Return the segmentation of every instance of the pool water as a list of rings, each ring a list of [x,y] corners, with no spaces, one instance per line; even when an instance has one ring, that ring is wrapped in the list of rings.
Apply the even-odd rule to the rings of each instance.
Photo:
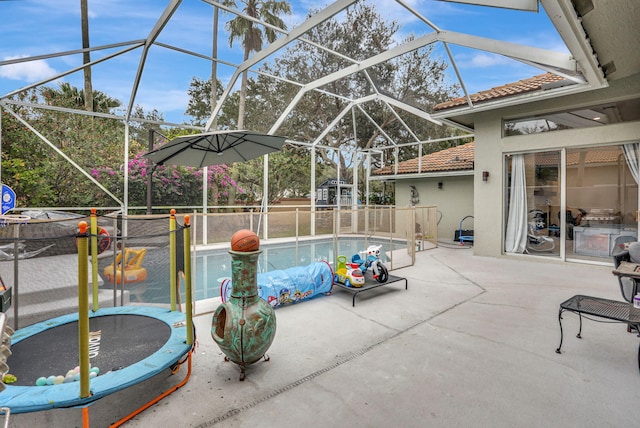
[[[324,260],[332,264],[337,255],[346,255],[349,261],[353,255],[365,250],[368,245],[382,245],[381,261],[388,261],[385,254],[390,248],[389,240],[355,238],[340,238],[336,244],[337,250],[332,239],[327,239],[293,242],[273,244],[263,244],[261,248],[262,252],[258,261],[258,272],[281,270],[297,266],[305,266],[317,261]],[[222,279],[231,277],[231,257],[227,248],[212,250],[198,251],[192,262],[193,293],[196,301],[220,296],[220,283]],[[147,280],[142,282],[126,284],[125,289],[129,291],[131,303],[170,303],[169,280],[169,254],[167,248],[158,250],[148,250],[143,266],[147,269],[148,275]],[[406,243],[394,241],[392,250],[406,248]],[[181,280],[181,302],[185,301],[184,280]],[[111,283],[105,283],[105,286],[112,287]]]

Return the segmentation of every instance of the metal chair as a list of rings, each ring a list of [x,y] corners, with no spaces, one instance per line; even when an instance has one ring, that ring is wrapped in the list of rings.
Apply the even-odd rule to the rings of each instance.
[[[617,276],[621,293],[624,300],[630,303],[633,303],[633,299],[637,292],[639,287],[638,280],[633,278]],[[630,252],[634,252],[635,248],[631,251],[627,250],[618,250],[617,245],[612,252],[615,268],[617,269],[623,261],[636,263],[640,262],[640,259],[636,260],[634,257],[633,261]],[[640,243],[634,241],[629,247],[631,250],[631,245],[636,246],[640,249]]]

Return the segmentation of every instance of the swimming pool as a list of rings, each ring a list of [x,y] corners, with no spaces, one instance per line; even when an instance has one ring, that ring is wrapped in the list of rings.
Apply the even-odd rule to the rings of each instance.
[[[405,241],[376,238],[352,237],[340,237],[335,244],[332,238],[294,241],[281,243],[264,243],[260,246],[262,251],[258,263],[258,271],[263,272],[286,269],[297,266],[305,266],[313,262],[323,260],[333,263],[337,255],[345,255],[350,259],[352,255],[364,250],[369,245],[382,245],[382,261],[389,262],[385,252],[406,249],[407,245]],[[231,258],[226,247],[216,249],[197,251],[192,262],[193,293],[196,300],[220,297],[220,281],[231,276]],[[165,304],[170,302],[168,250],[164,249],[153,250],[149,249],[144,264],[148,272],[146,281],[126,285],[131,302],[137,303]],[[184,302],[184,284],[181,284],[181,301]],[[104,286],[113,286],[107,282]]]

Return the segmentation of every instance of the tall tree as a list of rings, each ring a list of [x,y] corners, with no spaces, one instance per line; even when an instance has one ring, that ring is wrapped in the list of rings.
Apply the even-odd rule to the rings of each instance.
[[[294,140],[309,142],[314,141],[348,105],[350,99],[356,99],[378,92],[388,95],[424,111],[431,111],[433,105],[450,98],[457,90],[456,86],[449,83],[445,72],[447,64],[433,55],[433,46],[426,46],[322,86],[323,92],[310,92],[305,95],[277,132]],[[367,115],[357,110],[354,115],[348,114],[322,139],[321,144],[341,150],[318,151],[318,155],[322,162],[340,169],[340,177],[350,177],[356,160],[344,151],[392,144],[385,135],[389,136],[397,143],[411,142],[416,140],[401,122],[407,123],[420,141],[453,135],[451,131],[398,109],[394,112],[381,103],[370,102],[361,106]],[[305,34],[308,39],[355,60],[360,61],[384,52],[398,43],[398,24],[387,21],[372,3],[360,2],[346,10],[345,14],[324,22]],[[264,73],[304,83],[313,81],[354,64],[347,59],[319,49],[309,43],[299,43],[286,49],[280,57],[262,66]],[[287,83],[261,75],[256,78],[255,91],[250,91],[247,100],[247,119],[255,128],[253,120],[261,121],[282,113],[299,88]],[[412,148],[403,148],[399,155],[405,159],[418,153]],[[377,123],[379,128],[371,123],[370,117]],[[412,34],[402,42],[412,40]],[[269,106],[263,106],[267,98]]]
[[[97,187],[84,178],[71,164],[20,122],[8,114],[4,114],[2,123],[3,141],[3,180],[16,190],[20,206],[87,206],[94,204]],[[118,171],[122,165],[124,130],[121,121],[99,117],[91,117],[54,110],[33,108],[28,106],[8,106],[23,120],[38,131],[46,140],[71,159],[87,173],[97,165],[108,165]],[[84,109],[84,91],[64,82],[58,87],[44,87],[17,94],[14,99],[31,103],[75,109]],[[105,113],[120,105],[119,101],[99,91],[93,91],[94,111]],[[133,141],[130,147],[134,151],[136,146]]]
[[[241,41],[243,49],[243,60],[246,61],[252,52],[256,52],[262,49],[265,37],[270,44],[277,39],[277,34],[275,30],[269,27],[262,27],[250,20],[238,16],[227,22],[226,28],[229,33],[229,46],[233,46],[234,41]],[[240,0],[239,3],[243,5],[242,10],[246,15],[260,20],[270,25],[286,30],[287,28],[280,15],[291,13],[291,7],[289,3],[285,1],[273,0]],[[238,129],[244,129],[245,100],[246,96],[248,72],[246,70],[242,75],[240,101],[238,115]],[[238,7],[236,0],[226,0],[222,3],[227,6]]]
[[[345,14],[329,20],[307,32],[305,36],[318,44],[327,46],[344,57],[316,48],[313,44],[299,43],[286,49],[279,57],[261,67],[265,74],[247,80],[245,125],[252,130],[267,132],[301,88],[287,81],[308,83],[353,64],[348,58],[360,61],[384,52],[398,43],[398,25],[385,19],[372,3],[360,2],[346,10]],[[458,88],[447,81],[447,64],[435,55],[430,45],[353,74],[324,86],[321,91],[307,93],[276,132],[297,141],[312,142],[325,130],[352,99],[360,98],[378,91],[424,111],[431,111],[433,105],[451,98]],[[371,102],[361,106],[367,115],[357,110],[354,115],[349,114],[320,141],[321,145],[334,148],[330,150],[317,149],[316,179],[334,177],[339,169],[341,178],[351,179],[353,169],[363,161],[341,151],[387,146],[395,142],[399,144],[456,135],[451,129],[442,127],[399,109],[392,111],[383,103]],[[270,195],[302,195],[304,189],[309,189],[309,154],[307,150],[298,149],[270,155],[274,165],[278,162],[278,176],[271,180]],[[247,189],[246,198],[259,197],[261,166],[251,162],[232,166],[239,182]],[[400,160],[417,156],[417,148],[408,146],[400,149]],[[223,108],[222,118],[241,97],[230,98]],[[423,154],[445,148],[444,144],[423,147]],[[386,162],[393,161],[393,150],[383,157]],[[274,80],[270,75],[280,76],[284,80]],[[403,42],[409,42],[414,36],[408,35]],[[233,122],[220,120],[232,127]],[[406,123],[415,136],[403,125]],[[282,188],[273,188],[279,182]],[[381,127],[372,124],[370,118]]]
[[[275,171],[269,182],[269,193],[270,203],[285,196],[299,197],[308,195],[310,184],[309,170],[310,160],[309,150],[305,148],[297,148],[293,146],[286,146],[282,151],[270,154],[270,170]],[[259,200],[263,192],[262,182],[263,164],[261,159],[255,159],[246,162],[233,164],[230,170],[232,174],[232,183],[236,182],[245,191],[236,198],[241,202],[252,204]],[[193,77],[188,92],[190,96],[186,114],[192,116],[191,123],[200,125],[204,124],[210,115],[211,99],[208,95],[211,89],[211,81]],[[265,98],[262,103],[251,103],[250,116],[251,129],[260,132],[268,132],[273,118],[271,107],[270,98]],[[234,91],[223,106],[218,122],[218,129],[235,129],[239,93]],[[236,185],[227,186],[229,203],[234,204]],[[255,92],[255,84],[254,80],[249,80],[248,90],[250,94]],[[218,84],[218,96],[223,92]],[[221,201],[210,200],[216,205]],[[261,109],[255,108],[257,104]]]
[[[46,165],[50,155],[45,145],[40,142],[37,136],[30,131],[3,108],[2,117],[2,182],[12,188],[16,193],[16,207],[35,206],[51,206],[55,199],[55,195],[49,186]],[[15,94],[11,99],[31,103],[36,103],[38,99],[36,89]],[[23,118],[34,118],[37,114],[31,107],[15,105],[7,107]]]
[[[51,105],[70,108],[81,108],[85,105],[86,101],[85,91],[77,88],[66,82],[61,82],[58,88],[44,86],[40,91],[45,103]],[[100,91],[92,91],[92,106],[94,112],[107,113],[113,109],[121,106],[121,102]]]
[[[210,82],[211,80],[210,96],[211,112],[212,115],[219,99],[218,90],[222,88],[217,77],[218,40],[219,14],[219,8],[214,5],[213,27],[212,54],[212,58],[217,59],[212,61],[211,68],[211,75]],[[217,128],[217,116],[212,123],[214,129]]]
[[[85,101],[84,108],[88,111],[93,111],[93,96],[91,67],[85,65],[91,62],[90,53],[88,50],[90,46],[89,35],[88,4],[88,0],[80,0],[81,10],[81,26],[82,36],[83,58],[83,64],[85,64],[84,71],[84,91],[87,95],[84,100]]]
[[[275,30],[268,26],[264,27],[243,17],[237,16],[226,23],[226,28],[229,33],[229,46],[233,46],[234,41],[241,41],[243,49],[243,61],[247,61],[251,53],[259,51],[262,47],[265,39],[270,43],[276,40],[277,34]],[[291,7],[288,2],[281,0],[239,0],[243,12],[250,17],[258,19],[270,25],[286,30],[286,26],[280,15],[291,13]],[[245,106],[247,90],[248,70],[242,73],[240,94],[238,106],[238,112],[237,129],[245,129],[244,119],[245,115]],[[225,5],[238,8],[236,0],[223,0]],[[235,192],[232,191],[229,198],[231,203],[235,203]],[[238,172],[235,168],[232,173],[233,178],[237,181],[238,177]]]
[[[190,83],[187,93],[189,96],[189,100],[185,114],[192,117],[191,122],[193,125],[204,126],[211,114],[214,103],[223,93],[222,85],[220,81],[216,79],[218,84],[213,84],[212,79],[206,80],[197,77],[193,77]]]
[[[124,129],[120,121],[99,117],[91,117],[53,110],[45,110],[34,116],[33,124],[48,140],[86,172],[96,165],[110,165],[117,167],[122,164],[123,152]],[[47,147],[50,152],[49,158],[45,165],[48,173],[48,185],[53,191],[57,198],[53,205],[61,206],[90,206],[95,197],[92,192],[96,188],[82,177],[74,166]],[[63,83],[56,87],[42,87],[38,92],[46,105],[76,109],[84,109],[86,95],[84,91],[67,83]],[[100,91],[92,90],[93,111],[107,113],[121,105],[120,101]]]

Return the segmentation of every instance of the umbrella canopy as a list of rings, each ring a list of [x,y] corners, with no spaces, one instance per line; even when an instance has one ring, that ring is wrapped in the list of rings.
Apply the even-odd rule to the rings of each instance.
[[[219,131],[180,136],[161,147],[143,155],[159,165],[175,165],[188,166],[200,168],[208,165],[227,164],[246,161],[281,149],[286,137],[256,133],[251,131],[237,130],[233,131]]]

